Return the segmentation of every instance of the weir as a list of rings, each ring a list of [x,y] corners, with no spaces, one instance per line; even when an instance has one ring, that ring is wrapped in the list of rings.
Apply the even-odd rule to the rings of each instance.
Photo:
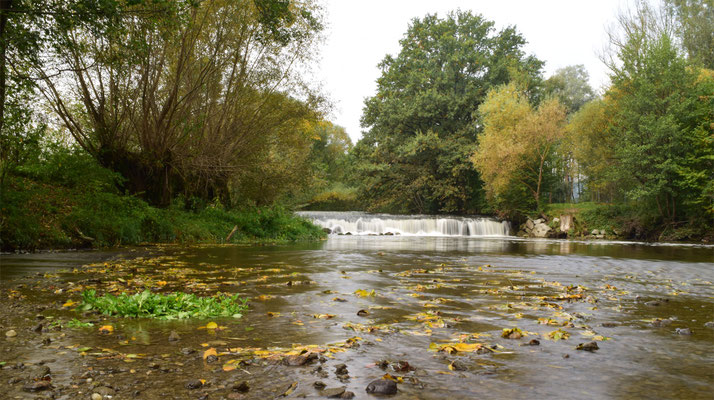
[[[373,214],[356,212],[303,211],[296,214],[313,221],[316,225],[329,229],[332,234],[369,235],[441,236],[496,237],[510,236],[510,224],[506,221],[498,221],[494,219],[485,217],[434,216],[422,215],[407,215]]]

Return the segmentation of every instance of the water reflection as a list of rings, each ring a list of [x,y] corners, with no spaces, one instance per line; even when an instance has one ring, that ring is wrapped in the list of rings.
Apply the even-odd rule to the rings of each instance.
[[[599,257],[675,260],[683,260],[703,262],[714,262],[714,246],[680,244],[649,244],[638,242],[606,241],[582,241],[539,239],[505,238],[433,237],[357,236],[332,236],[323,244],[323,250],[352,251],[380,251],[435,252],[510,254],[525,255],[529,254],[566,255],[574,254]]]

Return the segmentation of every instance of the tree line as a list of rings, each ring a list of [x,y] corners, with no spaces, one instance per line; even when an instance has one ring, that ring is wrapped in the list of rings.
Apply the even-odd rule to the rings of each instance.
[[[383,59],[376,95],[365,100],[363,119],[364,136],[352,150],[361,195],[368,210],[408,213],[492,213],[515,219],[541,212],[548,203],[590,201],[627,205],[633,212],[664,224],[695,223],[711,227],[714,216],[714,6],[710,1],[669,0],[656,7],[644,1],[619,17],[617,27],[609,31],[610,49],[601,56],[609,69],[610,83],[598,96],[590,86],[584,66],[567,66],[548,78],[543,77],[543,62],[522,51],[526,40],[513,26],[496,31],[493,22],[471,12],[460,11],[414,19],[402,39],[400,53]]]

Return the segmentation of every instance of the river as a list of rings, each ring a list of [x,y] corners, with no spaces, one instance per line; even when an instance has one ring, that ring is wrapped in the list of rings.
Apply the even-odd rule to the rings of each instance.
[[[197,377],[209,381],[199,391],[214,398],[266,398],[278,396],[297,383],[286,397],[322,398],[315,381],[354,392],[357,398],[371,398],[365,391],[369,382],[387,373],[399,380],[397,399],[501,399],[505,398],[622,399],[710,399],[714,380],[714,326],[704,325],[714,319],[714,250],[712,246],[524,239],[509,237],[331,235],[326,241],[278,246],[227,246],[161,247],[102,253],[71,253],[2,256],[0,279],[3,331],[13,327],[20,335],[6,339],[0,347],[4,378],[13,376],[10,365],[44,363],[52,368],[57,398],[73,398],[92,391],[92,384],[83,384],[75,378],[90,369],[103,372],[94,380],[112,387],[117,398],[186,398],[191,390],[184,388],[184,381]],[[86,316],[58,306],[77,295],[71,288],[96,286],[98,290],[109,290],[110,281],[90,283],[111,273],[150,288],[153,282],[165,281],[159,290],[223,291],[251,297],[250,309],[241,320],[217,320],[227,329],[207,335],[204,321],[155,321]],[[311,366],[292,367],[268,362],[249,362],[234,371],[220,369],[248,349],[281,352],[300,344],[325,348],[332,343],[342,346]],[[79,328],[39,334],[25,333],[38,313],[51,318],[77,318],[115,326],[118,339],[96,334],[96,328]],[[73,345],[101,348],[125,355],[107,357],[70,351]],[[206,344],[218,348],[219,363],[208,364],[200,358]],[[231,390],[231,382],[246,380],[252,389],[241,397]],[[10,386],[9,395],[23,399],[22,382]],[[578,345],[596,341],[596,351],[575,350]],[[345,364],[350,377],[334,375],[335,366]],[[165,340],[171,330],[182,336],[178,344]],[[522,333],[502,338],[503,330],[518,327]],[[39,343],[43,336],[53,337],[54,348]],[[134,361],[126,354],[141,355]],[[185,348],[199,351],[191,356]]]

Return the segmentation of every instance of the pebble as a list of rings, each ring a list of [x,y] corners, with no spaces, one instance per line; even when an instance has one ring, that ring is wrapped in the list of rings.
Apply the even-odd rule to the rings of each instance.
[[[708,328],[713,328],[714,330],[714,321],[709,321],[704,324],[704,326]]]
[[[16,331],[14,330],[10,330],[5,333],[5,336],[9,338],[16,337],[17,335]]]
[[[397,383],[391,380],[383,379],[378,379],[369,383],[366,389],[366,393],[385,395],[392,395],[397,393]]]
[[[692,332],[690,328],[676,328],[676,333],[680,335],[692,335]]]
[[[29,392],[35,392],[47,390],[52,388],[51,382],[42,380],[42,381],[33,382],[28,384],[23,387],[23,390]]]
[[[345,387],[340,387],[338,388],[330,388],[322,390],[320,394],[324,397],[331,398],[341,398],[341,396],[345,393],[346,389]]]
[[[181,339],[179,334],[177,332],[173,331],[171,331],[168,338],[168,341],[171,342],[179,341]]]
[[[200,380],[196,379],[192,380],[189,380],[185,385],[186,388],[189,389],[197,389],[202,387],[204,385],[203,384]]]
[[[91,395],[91,399],[94,400],[102,400],[103,396],[98,393],[94,393]]]
[[[233,385],[232,390],[237,392],[244,393],[248,392],[251,389],[246,381],[244,381],[239,384],[237,384]]]

